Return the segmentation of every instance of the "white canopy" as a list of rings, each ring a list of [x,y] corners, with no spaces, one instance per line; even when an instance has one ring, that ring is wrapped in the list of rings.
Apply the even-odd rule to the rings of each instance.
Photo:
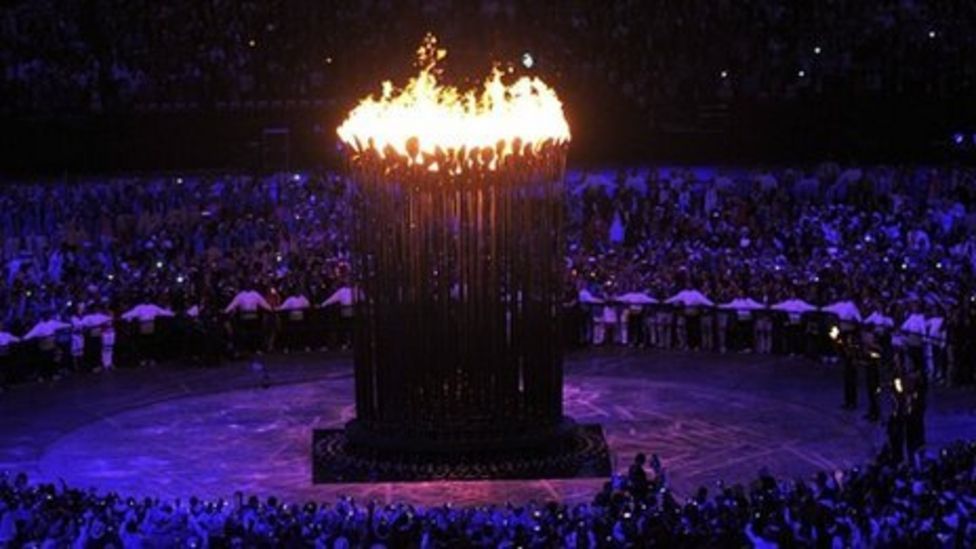
[[[65,323],[57,320],[50,320],[40,322],[33,327],[23,338],[25,340],[50,337],[60,330],[70,328],[70,324]]]
[[[642,292],[628,292],[614,297],[613,301],[633,305],[641,305],[657,303],[657,300]]]
[[[226,308],[224,313],[230,313],[238,310],[246,312],[254,312],[259,309],[272,310],[270,305],[260,293],[252,290],[239,292]]]
[[[175,315],[171,310],[160,307],[154,304],[140,304],[121,315],[121,319],[128,321],[137,320],[141,322],[151,321],[158,317],[171,317]]]
[[[927,331],[926,319],[923,314],[911,314],[903,323],[900,328],[902,332],[920,335],[925,335]]]
[[[322,303],[322,307],[327,307],[336,304],[342,306],[352,306],[355,302],[355,297],[351,288],[347,286],[344,286],[335,291],[327,300]]]
[[[814,311],[818,308],[800,299],[789,299],[773,305],[771,307],[773,310],[782,311],[790,313],[804,313]]]
[[[821,311],[837,315],[840,320],[858,322],[861,320],[861,313],[855,304],[851,301],[842,301],[823,307]]]
[[[297,296],[289,296],[278,308],[279,311],[291,311],[309,309],[311,305],[308,299],[302,295]]]
[[[673,296],[667,299],[665,303],[674,304],[678,304],[686,306],[704,306],[709,307],[715,304],[700,292],[696,290],[682,290]]]
[[[9,333],[5,332],[0,332],[0,346],[7,346],[13,343],[17,343],[21,339]]]
[[[943,325],[944,327],[944,321],[942,317],[931,317],[926,319],[926,323],[927,333],[932,336],[942,335]]]
[[[101,313],[94,313],[83,316],[79,321],[78,325],[84,328],[96,328],[112,321],[112,317]]]
[[[743,311],[750,310],[757,310],[766,309],[765,305],[751,298],[736,298],[729,302],[719,305],[720,308],[725,309],[739,310]]]
[[[884,315],[880,311],[875,311],[864,320],[864,324],[869,324],[881,327],[894,327],[894,322],[892,318]]]
[[[605,301],[595,296],[589,291],[586,289],[581,289],[578,295],[578,299],[580,303],[585,304],[601,304]]]

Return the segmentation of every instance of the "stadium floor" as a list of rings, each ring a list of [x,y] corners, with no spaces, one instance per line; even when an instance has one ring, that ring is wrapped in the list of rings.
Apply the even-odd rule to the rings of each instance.
[[[75,377],[53,384],[16,387],[0,396],[0,469],[26,472],[36,480],[55,481],[61,477],[71,485],[117,491],[128,496],[231,497],[235,490],[297,502],[333,499],[340,495],[431,504],[449,501],[455,504],[558,499],[573,502],[588,501],[606,479],[402,483],[398,484],[312,485],[309,463],[312,427],[339,427],[354,414],[350,356],[315,353],[260,358],[272,385],[262,389],[262,377],[248,361],[208,370],[166,366]],[[566,358],[565,411],[581,422],[603,424],[617,470],[625,469],[635,452],[658,453],[677,492],[686,494],[703,484],[749,480],[764,466],[774,475],[799,476],[861,463],[872,456],[883,442],[882,428],[861,419],[862,412],[841,411],[841,369],[797,358],[667,352],[609,348],[579,352]],[[976,437],[976,394],[971,390],[936,388],[927,418],[930,445],[936,447],[959,437]]]

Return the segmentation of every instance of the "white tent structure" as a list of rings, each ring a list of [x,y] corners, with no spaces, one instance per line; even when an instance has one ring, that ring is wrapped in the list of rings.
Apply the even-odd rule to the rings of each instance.
[[[229,313],[237,311],[244,313],[254,313],[261,309],[268,311],[272,310],[272,308],[261,294],[252,290],[239,292],[225,309],[225,313]]]
[[[308,309],[312,306],[309,301],[303,294],[298,296],[290,296],[284,300],[284,302],[276,309],[280,311],[298,311]]]
[[[736,298],[731,301],[717,306],[721,309],[734,311],[738,319],[743,320],[749,320],[753,312],[766,309],[765,305],[751,298],[746,297],[744,298]]]
[[[590,291],[586,289],[579,290],[578,299],[581,304],[586,304],[590,305],[601,304],[605,301],[593,295]]]
[[[321,307],[327,307],[333,305],[338,305],[344,307],[351,307],[355,302],[355,296],[352,288],[345,286],[338,289],[328,298],[322,303]]]
[[[71,324],[56,320],[49,320],[40,322],[33,327],[28,333],[23,336],[23,340],[42,339],[53,337],[58,331],[65,329],[70,328]]]
[[[801,314],[809,312],[816,311],[817,307],[801,299],[790,299],[772,305],[770,308],[774,310],[790,313]]]
[[[305,311],[311,308],[311,302],[303,295],[299,295],[297,296],[290,296],[285,299],[283,303],[279,305],[278,310],[286,313],[289,320],[296,321],[302,321],[305,317]]]
[[[614,297],[613,301],[629,305],[645,305],[654,304],[658,302],[657,300],[642,292],[628,292]]]
[[[858,307],[851,301],[841,301],[836,303],[826,306],[821,309],[822,311],[836,315],[841,321],[850,322],[860,322],[862,318]]]
[[[795,324],[799,323],[802,315],[806,313],[816,311],[816,307],[809,303],[800,299],[789,299],[773,305],[769,308],[773,310],[787,313],[790,323]]]
[[[155,333],[155,322],[157,318],[174,316],[173,311],[158,306],[154,304],[140,304],[122,314],[121,318],[126,321],[134,321],[139,323],[139,332],[144,335],[149,335]]]
[[[666,300],[667,304],[682,305],[686,307],[709,307],[714,306],[714,303],[698,290],[685,289],[679,292]]]
[[[154,304],[139,304],[121,315],[122,319],[128,321],[150,322],[159,317],[170,317],[174,316],[173,311],[158,306]]]
[[[900,330],[905,333],[923,335],[927,333],[927,324],[924,315],[920,314],[911,314],[901,325]]]
[[[863,320],[864,324],[875,326],[877,328],[891,328],[894,326],[894,322],[892,318],[884,315],[879,311],[875,311]]]
[[[722,309],[726,309],[738,311],[750,311],[766,309],[765,305],[751,298],[736,298],[729,302],[717,306]]]
[[[83,316],[77,324],[84,329],[98,328],[112,321],[112,317],[102,313],[94,313]]]

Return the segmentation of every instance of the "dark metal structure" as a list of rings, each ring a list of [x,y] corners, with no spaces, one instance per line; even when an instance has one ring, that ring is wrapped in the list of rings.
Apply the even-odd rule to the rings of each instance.
[[[536,147],[514,142],[514,153],[501,154],[506,148],[448,151],[422,156],[415,142],[407,145],[415,162],[388,149],[381,155],[371,148],[349,154],[350,170],[360,190],[353,267],[359,294],[356,311],[355,355],[356,419],[347,425],[346,436],[352,448],[400,452],[445,453],[524,450],[552,444],[573,426],[562,414],[562,351],[559,318],[563,285],[562,270],[563,178],[567,145],[551,143]]]

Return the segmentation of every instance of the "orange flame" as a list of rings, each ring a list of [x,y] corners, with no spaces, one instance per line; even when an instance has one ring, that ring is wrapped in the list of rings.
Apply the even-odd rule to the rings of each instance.
[[[463,92],[452,86],[440,85],[435,64],[446,56],[446,50],[436,48],[436,38],[428,34],[418,51],[420,73],[409,81],[403,89],[395,89],[390,81],[382,83],[382,94],[377,98],[371,96],[364,99],[352,110],[337,130],[339,138],[358,153],[371,149],[384,158],[393,154],[406,158],[410,165],[422,165],[435,172],[438,168],[435,158],[443,151],[467,151],[466,164],[477,164],[493,169],[498,159],[510,154],[524,152],[526,145],[537,151],[546,143],[563,144],[570,142],[570,133],[561,103],[554,91],[538,78],[521,77],[509,86],[502,81],[503,72],[496,67],[485,81],[482,89]],[[479,151],[492,150],[494,155],[474,154]]]

